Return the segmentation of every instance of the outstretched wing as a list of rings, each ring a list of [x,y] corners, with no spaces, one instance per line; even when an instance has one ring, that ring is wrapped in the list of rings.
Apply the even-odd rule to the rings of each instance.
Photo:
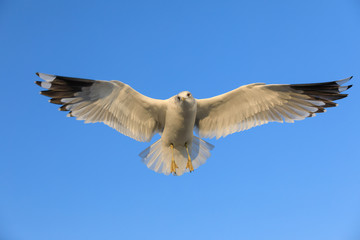
[[[40,86],[49,90],[40,92],[41,94],[50,97],[49,102],[62,105],[59,110],[64,111],[69,111],[68,116],[75,117],[79,120],[85,120],[86,123],[102,122],[123,134],[139,141],[150,141],[153,135],[163,130],[165,119],[166,101],[154,99],[145,96],[136,91],[126,84],[119,81],[102,81],[74,78],[37,73],[37,75],[46,82],[36,81],[35,83]]]
[[[284,85],[274,84],[268,85],[261,83],[246,85],[224,94],[210,98],[197,100],[197,104],[196,129],[201,137],[206,137],[210,138],[214,137],[219,138],[260,125],[270,122],[294,122],[294,120],[301,120],[307,117],[313,117],[317,113],[326,112],[325,108],[338,106],[333,101],[346,97],[348,95],[340,93],[348,89],[353,85],[345,86],[340,86],[353,78],[350,77],[342,80],[330,82],[309,84],[298,84]]]

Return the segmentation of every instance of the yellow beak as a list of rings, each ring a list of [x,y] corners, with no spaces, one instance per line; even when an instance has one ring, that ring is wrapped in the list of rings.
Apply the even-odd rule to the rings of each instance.
[[[181,100],[184,101],[186,99],[183,97],[181,97]]]

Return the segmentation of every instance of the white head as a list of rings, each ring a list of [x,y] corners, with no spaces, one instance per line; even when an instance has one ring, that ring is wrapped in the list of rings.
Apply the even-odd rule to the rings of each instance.
[[[173,97],[175,103],[176,103],[182,106],[193,106],[196,102],[192,95],[189,91],[183,91]]]

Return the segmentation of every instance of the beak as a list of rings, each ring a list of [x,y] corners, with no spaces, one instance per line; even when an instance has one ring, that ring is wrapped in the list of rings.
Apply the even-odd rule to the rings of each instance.
[[[181,97],[181,100],[184,101],[186,99],[183,97]]]

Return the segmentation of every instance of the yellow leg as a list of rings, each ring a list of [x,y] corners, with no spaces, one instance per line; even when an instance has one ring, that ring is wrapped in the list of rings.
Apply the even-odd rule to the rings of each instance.
[[[174,155],[174,147],[172,143],[170,146],[172,153],[171,168],[171,174],[172,172],[175,176],[176,172],[176,168],[178,168],[178,167],[175,162]]]
[[[188,157],[188,161],[186,167],[187,170],[188,168],[190,172],[194,171],[193,165],[192,164],[191,157],[190,157],[187,145],[187,143],[185,143],[185,145]]]

